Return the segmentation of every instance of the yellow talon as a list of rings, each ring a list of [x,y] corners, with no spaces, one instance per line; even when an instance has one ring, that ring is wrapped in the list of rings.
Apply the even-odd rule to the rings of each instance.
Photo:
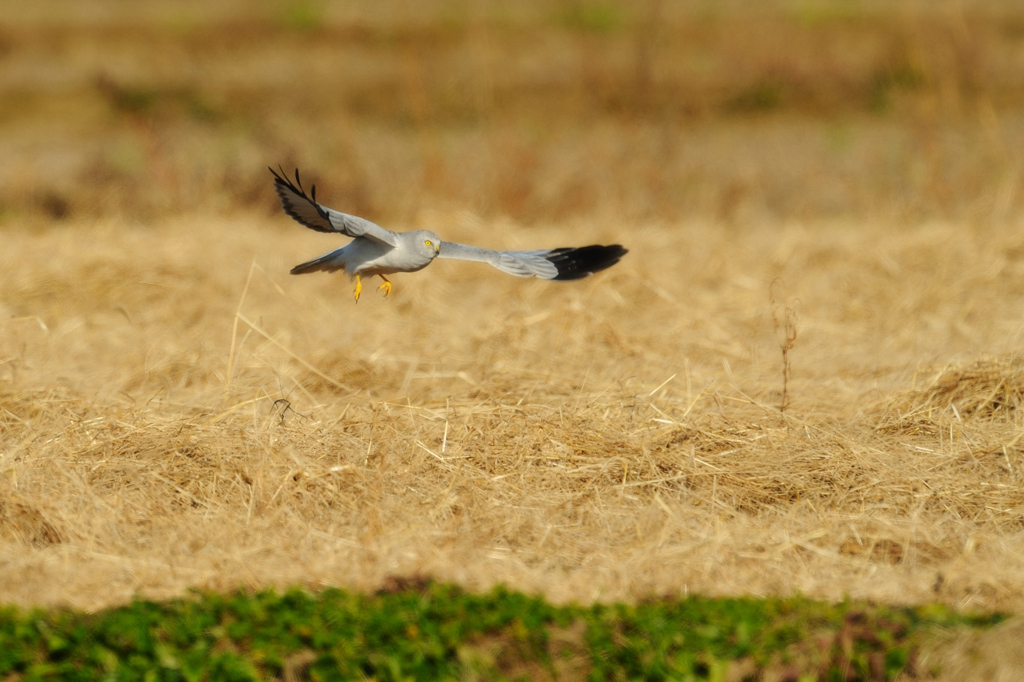
[[[379,286],[378,289],[384,289],[384,295],[386,299],[392,291],[392,285],[388,279],[382,275],[378,275],[385,282]]]
[[[357,274],[355,275],[356,285],[354,293],[356,303],[358,302],[362,289],[361,280],[360,276]]]

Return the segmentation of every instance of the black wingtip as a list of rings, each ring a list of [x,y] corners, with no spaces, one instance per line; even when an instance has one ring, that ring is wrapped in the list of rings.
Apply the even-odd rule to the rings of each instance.
[[[567,281],[580,279],[615,265],[629,251],[621,245],[593,245],[576,248],[560,248],[552,250],[546,257],[558,270],[558,275],[552,279],[559,281]]]
[[[271,167],[267,166],[275,179],[275,186],[285,212],[294,219],[312,229],[319,231],[335,231],[320,228],[303,221],[290,204],[290,199],[282,191],[282,187],[297,195],[311,204],[320,216],[330,224],[330,217],[326,210],[316,201],[314,184],[311,189],[311,196],[307,195],[302,185],[298,167],[294,172],[294,182],[289,179],[287,174],[279,164],[280,174]]]

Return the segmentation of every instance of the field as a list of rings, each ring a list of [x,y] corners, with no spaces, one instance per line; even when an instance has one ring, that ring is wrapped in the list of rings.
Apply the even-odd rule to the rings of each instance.
[[[397,577],[428,577],[483,591],[500,583],[562,603],[709,595],[790,595],[1015,612],[1024,610],[1024,243],[1020,149],[1024,140],[1024,11],[1007,4],[764,3],[656,3],[542,3],[204,4],[7,3],[0,21],[0,585],[0,603],[95,609],[186,591],[336,586],[371,592]],[[288,276],[289,267],[341,244],[293,223],[277,207],[266,165],[300,166],[324,203],[397,228],[429,227],[449,239],[504,249],[621,242],[631,253],[609,271],[573,284],[518,280],[481,265],[444,261],[395,281],[388,301],[368,290],[357,305],[343,276]]]
[[[909,609],[849,602],[826,604],[802,598],[710,598],[695,596],[636,604],[552,605],[545,600],[500,588],[478,595],[424,581],[396,580],[374,595],[333,589],[202,594],[157,603],[140,600],[92,615],[58,610],[13,613],[0,608],[0,674],[17,679],[312,680],[382,679],[476,680],[483,679],[570,680],[632,679],[789,680],[826,679],[887,680],[905,671],[915,678],[934,678],[935,651],[921,651],[922,634],[942,640],[956,652],[963,646],[948,633],[990,627],[1001,617],[966,617],[939,606]],[[1014,643],[1020,640],[1020,624],[1002,623],[953,655],[942,656],[947,679],[994,679],[983,652],[996,652],[996,664],[1013,660]]]

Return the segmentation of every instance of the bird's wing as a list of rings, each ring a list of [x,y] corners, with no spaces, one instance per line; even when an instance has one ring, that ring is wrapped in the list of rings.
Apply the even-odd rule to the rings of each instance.
[[[365,219],[339,212],[319,204],[315,198],[315,185],[311,187],[310,196],[306,194],[300,182],[298,170],[296,168],[294,184],[287,176],[282,169],[280,174],[271,168],[274,178],[275,190],[281,201],[284,211],[297,222],[315,231],[341,233],[351,237],[367,237],[392,247],[397,247],[397,239],[395,233]]]
[[[438,257],[487,263],[504,272],[521,277],[537,277],[550,280],[571,280],[583,278],[615,264],[628,252],[620,245],[601,246],[597,245],[575,248],[560,248],[549,250],[519,251],[498,251],[451,242],[442,241]]]

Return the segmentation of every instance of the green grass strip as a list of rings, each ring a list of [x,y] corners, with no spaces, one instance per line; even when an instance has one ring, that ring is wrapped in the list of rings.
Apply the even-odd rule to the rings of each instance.
[[[143,601],[93,614],[61,610],[0,609],[0,680],[251,680],[278,679],[353,680],[591,679],[596,680],[672,679],[685,680],[757,679],[769,670],[778,679],[866,680],[889,679],[913,667],[916,649],[930,632],[957,627],[986,627],[1002,620],[998,615],[964,616],[939,605],[909,610],[851,602],[829,604],[798,597],[783,599],[714,599],[695,596],[630,605],[554,606],[543,600],[499,587],[486,594],[469,594],[449,584],[417,583],[370,595],[337,590],[218,594],[196,593],[189,598],[163,603]]]

